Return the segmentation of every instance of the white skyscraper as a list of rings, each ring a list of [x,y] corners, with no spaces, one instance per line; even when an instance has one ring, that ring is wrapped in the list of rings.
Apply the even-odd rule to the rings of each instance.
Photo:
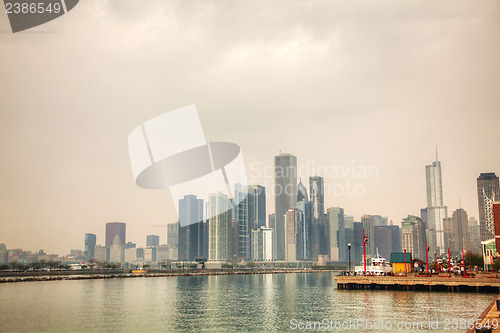
[[[426,177],[427,199],[427,206],[428,222],[427,229],[430,230],[429,235],[435,239],[428,240],[430,244],[436,244],[437,249],[434,249],[441,253],[446,252],[444,241],[444,236],[443,219],[447,217],[447,207],[443,205],[443,194],[442,185],[441,166],[436,152],[436,161],[426,167]]]

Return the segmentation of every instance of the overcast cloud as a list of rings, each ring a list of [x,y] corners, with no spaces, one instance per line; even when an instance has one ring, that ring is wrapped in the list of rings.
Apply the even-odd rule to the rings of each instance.
[[[132,129],[154,116],[185,105],[196,104],[208,140],[237,142],[242,148],[251,182],[272,185],[272,178],[257,177],[253,169],[273,165],[273,156],[282,151],[297,155],[299,165],[350,166],[377,166],[379,177],[347,179],[366,188],[364,196],[329,195],[325,207],[344,206],[347,215],[381,214],[398,224],[408,214],[417,214],[426,205],[425,166],[433,161],[437,144],[443,172],[444,200],[450,213],[461,204],[471,216],[477,216],[476,178],[480,172],[500,172],[498,124],[500,120],[500,2],[492,1],[175,1],[84,0],[67,15],[36,28],[12,35],[5,13],[0,13],[0,179],[0,241],[11,247],[67,254],[71,248],[83,248],[84,232],[97,233],[99,245],[104,243],[105,222],[127,221],[127,240],[144,247],[146,234],[157,233],[165,243],[165,229],[160,226],[175,221],[175,209],[168,191],[143,190],[134,184],[128,155],[127,138]],[[345,178],[326,178],[327,184],[345,183]],[[274,212],[274,199],[268,196],[268,213]]]

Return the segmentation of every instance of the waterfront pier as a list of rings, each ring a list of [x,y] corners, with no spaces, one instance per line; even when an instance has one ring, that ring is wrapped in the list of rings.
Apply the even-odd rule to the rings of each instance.
[[[454,275],[448,276],[449,275],[439,276],[435,275],[430,277],[426,276],[409,275],[407,276],[336,276],[335,279],[338,289],[371,289],[394,290],[429,291],[471,292],[496,292],[500,293],[500,277],[496,276],[477,275],[476,277],[466,277]]]

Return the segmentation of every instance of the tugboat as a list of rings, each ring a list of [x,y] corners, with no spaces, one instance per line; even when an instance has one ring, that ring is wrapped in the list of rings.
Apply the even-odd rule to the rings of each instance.
[[[371,264],[366,266],[366,275],[379,276],[392,275],[393,269],[391,265],[386,261],[386,259],[380,256],[377,248],[377,256],[371,259]],[[355,266],[355,275],[364,275],[364,266],[362,265],[360,266]]]

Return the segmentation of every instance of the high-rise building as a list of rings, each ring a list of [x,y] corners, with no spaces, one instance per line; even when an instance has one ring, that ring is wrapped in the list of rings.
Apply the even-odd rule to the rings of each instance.
[[[224,194],[218,193],[209,195],[209,203],[208,207],[210,219],[208,224],[209,230],[208,259],[211,261],[226,261],[230,259],[232,250],[233,224],[231,204],[230,199]]]
[[[285,233],[286,237],[285,252],[285,260],[291,262],[297,261],[297,228],[303,224],[302,217],[302,211],[298,209],[294,208],[290,208],[285,215]]]
[[[150,247],[159,246],[160,242],[159,240],[159,236],[157,235],[147,235],[146,243],[146,247]]]
[[[313,260],[312,230],[313,216],[313,202],[309,201],[301,201],[296,203],[296,208],[300,210],[302,214],[301,219],[297,221],[296,226],[296,260]]]
[[[112,222],[110,223],[106,223],[106,231],[105,246],[108,247],[112,246],[115,239],[115,236],[118,235],[120,240],[121,245],[125,244],[126,240],[126,224],[121,222]]]
[[[178,247],[178,235],[179,231],[178,230],[179,224],[177,223],[169,223],[171,224],[167,224],[167,245],[168,243],[171,247],[176,248]]]
[[[375,244],[375,253],[377,253],[384,258],[390,258],[391,253],[395,251],[392,250],[392,234],[391,230],[389,226],[383,225],[375,225],[373,232],[373,241]]]
[[[268,227],[273,229],[273,230],[275,229],[275,225],[276,217],[275,213],[273,213],[268,215],[268,225],[267,225]]]
[[[493,203],[500,195],[499,177],[494,173],[481,173],[477,180],[478,207],[479,211],[479,220],[481,241],[485,241],[494,238],[495,233],[493,215],[492,211]]]
[[[156,262],[161,263],[165,263],[170,260],[175,260],[176,258],[176,253],[175,249],[168,245],[157,245],[159,246],[155,246],[156,250]]]
[[[328,241],[330,250],[330,260],[335,261],[345,261],[347,250],[348,252],[345,234],[346,235],[344,223],[344,210],[339,207],[332,207],[327,209],[327,222],[328,226],[327,229],[329,233]]]
[[[275,233],[276,231],[276,214],[274,213],[268,215],[268,224],[267,226],[273,230],[272,235],[273,233],[273,260],[276,260],[277,256],[276,239]]]
[[[352,252],[351,254],[353,262],[360,262],[362,261],[363,253],[363,223],[361,222],[353,222],[353,239],[351,251]],[[344,218],[345,220],[349,218],[350,220],[350,217],[346,216]]]
[[[124,252],[124,258],[125,262],[134,264],[139,262],[139,258],[138,254],[139,250],[138,248],[126,248]]]
[[[252,260],[259,261],[269,261],[273,260],[273,237],[272,232],[273,234],[273,229],[264,227],[259,227],[256,229],[252,230]]]
[[[0,243],[0,264],[7,264],[8,262],[8,252],[6,247],[4,243]]]
[[[87,259],[94,259],[95,255],[94,254],[94,249],[96,245],[96,236],[95,234],[87,233],[85,235],[85,239],[84,254]]]
[[[252,230],[259,227],[266,227],[266,187],[259,185],[249,185],[248,188],[248,194],[249,200],[248,209],[249,225]]]
[[[470,247],[472,252],[477,254],[481,253],[482,249],[481,248],[480,227],[478,222],[476,218],[474,217],[470,217],[469,220],[469,231]]]
[[[157,248],[155,247],[151,247],[149,248],[145,248],[144,251],[144,261],[147,263],[155,263],[157,260],[156,256],[156,252]]]
[[[203,205],[203,200],[198,198],[194,195],[185,195],[184,198],[179,200],[178,252],[179,260],[192,261],[199,257],[203,257],[204,239]]]
[[[306,187],[302,184],[301,180],[299,180],[299,184],[297,186],[297,202],[304,201],[308,201],[308,196]]]
[[[421,218],[413,215],[408,215],[408,217],[403,219],[401,224],[402,236],[402,248],[408,252],[412,253],[412,256],[420,259],[425,258],[425,245],[426,244],[422,243],[423,239],[423,234],[425,231],[422,227],[422,222]]]
[[[375,252],[374,229],[374,225],[372,220],[371,215],[363,215],[361,219],[363,226],[365,236],[368,237],[368,243],[366,247],[366,252],[367,258],[374,256],[375,256]]]
[[[436,153],[436,160],[430,165],[426,166],[426,178],[427,200],[427,229],[434,231],[427,234],[433,238],[430,243],[435,243],[437,248],[438,253],[445,253],[443,219],[447,217],[447,207],[443,206],[443,196],[442,181],[441,166]]]
[[[388,228],[391,232],[391,243],[392,241],[391,248],[391,253],[394,252],[401,252],[401,230],[399,226],[395,225],[390,225],[385,228]]]
[[[117,234],[110,248],[109,253],[109,261],[111,262],[120,263],[124,261],[124,253],[125,249],[123,244],[121,243],[121,239],[119,235]]]
[[[498,252],[500,249],[500,201],[495,201],[493,204],[493,209],[492,207],[493,212],[494,226],[495,233],[494,235],[495,237],[496,255],[497,259],[500,255]]]
[[[297,191],[297,161],[296,157],[290,154],[281,154],[275,157],[275,212],[276,216],[274,238],[275,236],[276,259],[281,260],[285,260],[285,246],[286,242],[285,227],[285,219],[284,217],[289,208],[295,207]]]
[[[324,179],[319,176],[313,176],[309,178],[309,183],[310,191],[309,189],[310,199],[313,203],[313,223],[312,228],[313,244],[314,258],[316,261],[319,255],[323,254],[328,254],[329,250],[328,251],[326,241],[327,237],[326,236],[324,204]]]
[[[242,184],[235,184],[234,197],[238,204],[235,205],[234,210],[233,219],[235,219],[238,226],[238,250],[237,248],[238,257],[243,260],[249,260],[251,247],[250,239],[252,227],[250,226],[249,217],[249,201],[254,201],[250,197],[247,187],[243,188]]]
[[[459,251],[463,250],[467,251],[471,249],[470,246],[470,239],[468,221],[468,216],[467,212],[463,209],[459,208],[452,213],[452,217],[454,228],[456,229],[457,239],[457,244]]]
[[[388,218],[383,216],[377,215],[370,215],[372,222],[374,226],[387,226],[388,224]]]
[[[447,249],[449,248],[452,254],[457,255],[455,254],[460,254],[462,251],[461,247],[459,247],[458,242],[458,235],[456,225],[454,225],[453,217],[443,218],[444,242],[444,248]]]
[[[109,260],[110,248],[105,246],[96,245],[94,248],[94,258],[95,260],[100,262],[104,262]]]

